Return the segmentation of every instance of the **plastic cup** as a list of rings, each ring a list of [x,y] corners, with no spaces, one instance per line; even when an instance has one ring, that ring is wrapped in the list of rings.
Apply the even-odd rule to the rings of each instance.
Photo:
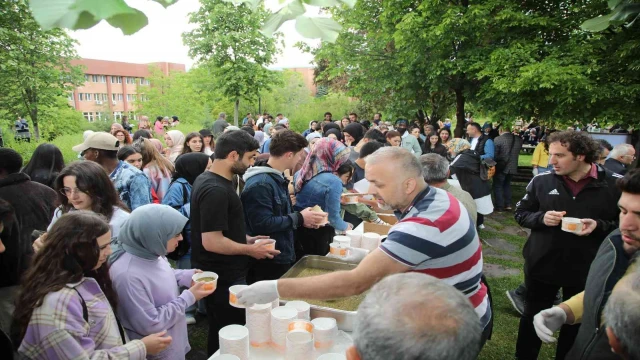
[[[280,306],[280,299],[278,298],[276,299],[271,303],[272,305],[272,309],[274,309]]]
[[[238,304],[237,295],[240,291],[248,287],[248,285],[234,285],[229,288],[229,304],[237,308],[246,308],[243,306]]]
[[[290,322],[297,319],[298,313],[296,309],[291,307],[282,306],[271,310],[271,343],[277,348],[284,349],[286,344],[286,336],[288,332],[288,327]]]
[[[298,319],[290,322],[288,328],[288,332],[302,331],[305,332],[313,333],[313,329],[314,327],[311,321]]]
[[[346,356],[342,354],[336,353],[326,353],[328,354],[324,354],[318,357],[317,360],[346,360]]]
[[[334,236],[333,241],[333,243],[337,243],[342,245],[342,247],[346,247],[347,248],[351,246],[351,239],[349,236],[345,236],[337,235],[339,236]]]
[[[356,195],[351,195],[349,196],[344,196],[346,204],[357,204],[358,202],[358,196]]]
[[[337,323],[334,318],[317,318],[311,321],[314,326],[313,330],[315,343],[315,348],[331,348],[334,343],[338,333]]]
[[[369,233],[364,233],[362,237],[362,248],[363,248],[370,251],[370,252],[375,250],[379,246],[380,242],[380,238],[381,238],[379,234],[371,232],[367,232]]]
[[[286,345],[285,360],[308,360],[312,358],[314,349],[314,344],[313,333],[303,332],[291,332],[286,335]]]
[[[331,254],[338,257],[346,257],[348,252],[348,248],[341,245],[342,244],[336,243],[331,243],[330,246],[330,254]]]
[[[246,309],[246,321],[249,334],[250,345],[254,347],[268,346],[271,339],[271,303],[266,304],[258,304]]]
[[[275,245],[276,241],[273,239],[260,239],[255,241],[256,244],[261,244],[266,243],[270,245],[267,245],[267,248],[271,250],[275,250]]]
[[[350,237],[351,241],[351,247],[355,247],[360,248],[361,246],[362,234],[354,230],[346,230],[346,235]]]
[[[301,301],[289,301],[284,305],[287,307],[295,308],[298,313],[297,319],[306,320],[310,320],[310,306],[307,302]]]
[[[582,231],[584,225],[579,218],[567,217],[563,217],[562,220],[562,224],[561,229],[564,231],[574,233],[578,233]]]
[[[199,282],[200,279],[205,278],[210,278],[208,277],[214,278],[214,280],[209,282],[205,282],[204,285],[204,290],[214,290],[217,286],[218,275],[217,274],[213,272],[206,271],[201,273],[197,273],[192,276],[192,280],[195,282]]]
[[[221,329],[219,332],[220,354],[229,354],[237,356],[241,360],[249,360],[249,331],[246,327],[239,325],[230,325]]]

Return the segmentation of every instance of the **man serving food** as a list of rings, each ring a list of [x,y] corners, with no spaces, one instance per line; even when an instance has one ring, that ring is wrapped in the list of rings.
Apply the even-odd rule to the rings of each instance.
[[[465,294],[474,307],[483,330],[482,344],[490,336],[492,315],[486,286],[482,281],[482,250],[475,226],[463,205],[450,194],[443,190],[428,186],[423,179],[421,164],[415,156],[405,149],[396,147],[388,147],[378,150],[366,159],[365,176],[371,185],[369,191],[382,203],[393,208],[399,220],[391,229],[385,242],[369,254],[363,249],[351,248],[347,261],[360,262],[355,269],[301,279],[285,279],[257,282],[239,293],[238,300],[244,306],[268,303],[278,298],[313,299],[319,300],[332,299],[361,294],[388,275],[406,272],[418,272],[438,278]]]

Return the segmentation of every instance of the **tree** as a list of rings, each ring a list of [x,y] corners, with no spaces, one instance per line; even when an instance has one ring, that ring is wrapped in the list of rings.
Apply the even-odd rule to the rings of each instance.
[[[83,81],[81,68],[70,66],[70,60],[77,57],[74,47],[75,42],[62,30],[58,29],[43,31],[33,17],[24,1],[0,0],[0,59],[0,106],[18,115],[27,113],[33,124],[34,135],[37,141],[40,137],[39,118],[39,112],[42,107],[50,107],[55,105],[61,96],[66,97],[66,92],[71,91],[74,85]]]
[[[269,14],[261,7],[254,12],[245,3],[238,6],[219,0],[201,0],[201,7],[197,12],[190,14],[190,23],[197,24],[197,28],[182,35],[184,42],[190,49],[188,55],[197,59],[199,64],[210,73],[214,82],[226,96],[234,100],[235,105],[234,114],[234,123],[238,125],[238,115],[240,100],[244,98],[251,100],[256,99],[261,89],[270,89],[276,79],[266,67],[273,62],[273,58],[277,51],[275,38],[267,37],[260,33],[260,26]]]

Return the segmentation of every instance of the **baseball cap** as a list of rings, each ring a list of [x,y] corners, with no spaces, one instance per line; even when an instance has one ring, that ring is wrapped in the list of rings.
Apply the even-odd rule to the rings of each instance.
[[[111,151],[119,151],[119,142],[116,137],[106,132],[96,132],[87,136],[87,137],[82,144],[76,145],[71,149],[76,152],[81,152],[85,151],[90,148]]]

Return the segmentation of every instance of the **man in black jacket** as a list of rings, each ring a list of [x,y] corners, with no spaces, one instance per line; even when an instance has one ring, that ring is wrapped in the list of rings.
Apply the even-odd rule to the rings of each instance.
[[[555,307],[544,310],[535,316],[534,321],[536,332],[542,341],[548,343],[556,341],[552,335],[561,325],[582,323],[573,347],[567,356],[568,359],[593,360],[617,360],[619,356],[611,352],[606,332],[610,320],[603,317],[603,310],[614,287],[625,273],[630,265],[632,257],[640,250],[640,169],[629,171],[624,178],[617,181],[617,186],[622,192],[618,205],[621,210],[619,228],[613,231],[605,240],[600,247],[597,255],[591,265],[586,283],[585,291],[577,295]]]
[[[8,334],[8,327],[12,318],[14,298],[16,294],[21,276],[27,268],[33,252],[31,237],[33,230],[46,230],[52,218],[57,198],[55,191],[44,185],[31,181],[28,175],[20,172],[23,162],[22,158],[14,149],[0,148],[0,198],[10,205],[13,210],[12,220],[6,223],[2,232],[2,242],[6,249],[0,256],[0,325]]]
[[[599,145],[584,132],[556,132],[549,137],[550,162],[555,170],[534,177],[527,187],[525,196],[517,205],[515,217],[520,225],[531,229],[531,233],[523,251],[525,262],[524,269],[526,290],[524,312],[521,318],[516,349],[516,359],[537,359],[541,344],[533,325],[533,317],[539,312],[552,306],[557,292],[562,287],[564,299],[583,292],[590,265],[606,235],[617,228],[619,210],[617,204],[620,194],[614,183],[620,176],[594,164]],[[561,328],[556,356],[557,360],[563,359],[571,347],[579,329],[579,325],[566,325]],[[573,233],[563,231],[560,225],[564,216],[581,219],[582,230]]]

